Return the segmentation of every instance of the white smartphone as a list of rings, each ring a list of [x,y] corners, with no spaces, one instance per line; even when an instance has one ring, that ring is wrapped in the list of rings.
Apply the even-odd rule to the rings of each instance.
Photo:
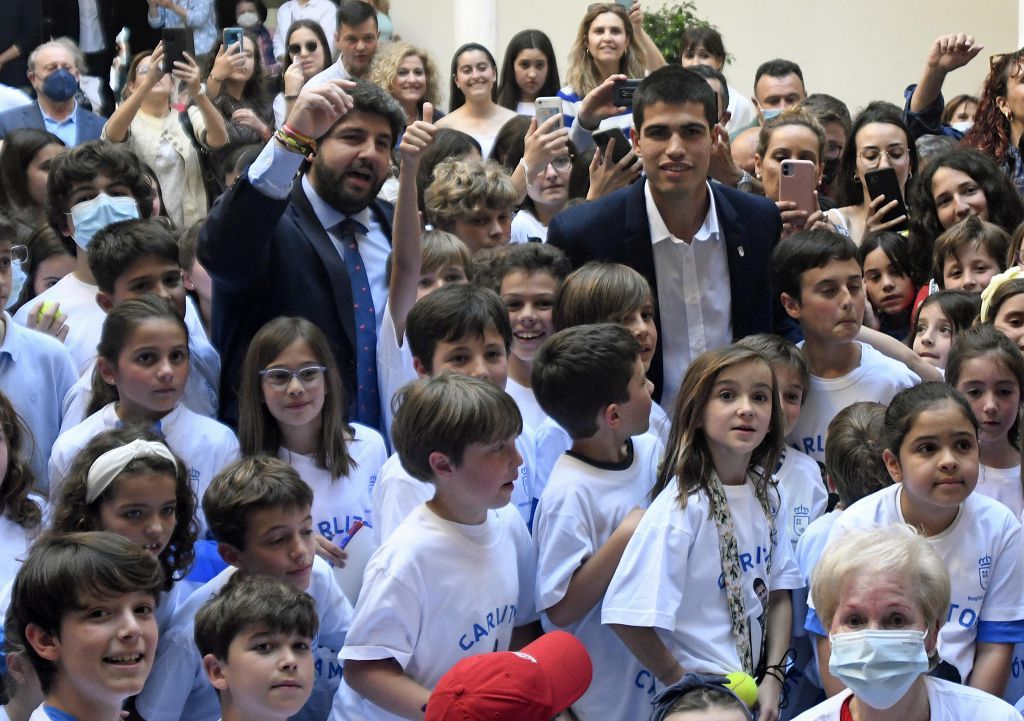
[[[534,103],[538,127],[553,116],[559,116],[558,128],[563,127],[564,121],[562,114],[562,100],[557,97],[538,97]]]

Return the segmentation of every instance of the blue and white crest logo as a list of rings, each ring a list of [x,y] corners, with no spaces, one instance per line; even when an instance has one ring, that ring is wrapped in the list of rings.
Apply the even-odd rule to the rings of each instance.
[[[991,555],[985,555],[979,559],[978,570],[980,587],[986,591],[989,583],[992,560]]]
[[[810,509],[802,505],[795,507],[793,512],[792,529],[794,541],[800,537],[804,532],[809,524],[810,520],[809,515]]]

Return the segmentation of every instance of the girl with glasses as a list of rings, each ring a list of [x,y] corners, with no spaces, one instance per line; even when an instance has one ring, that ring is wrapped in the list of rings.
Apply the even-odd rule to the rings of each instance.
[[[243,455],[262,453],[276,455],[294,468],[313,491],[312,517],[322,556],[333,561],[341,558],[339,549],[330,539],[343,537],[357,520],[371,525],[370,489],[379,469],[388,458],[382,435],[367,427],[346,422],[347,399],[327,339],[319,329],[305,318],[279,317],[265,324],[253,338],[245,358],[240,393],[239,437]]]
[[[282,127],[301,89],[310,78],[325,70],[331,65],[332,59],[324,30],[316,21],[303,19],[292,23],[286,34],[285,53],[282,64],[283,72],[283,90],[273,100],[273,110],[277,127]]]

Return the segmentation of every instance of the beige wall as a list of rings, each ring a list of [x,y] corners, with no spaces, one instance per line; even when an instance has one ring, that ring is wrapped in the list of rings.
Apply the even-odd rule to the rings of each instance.
[[[782,56],[801,64],[809,91],[828,92],[846,101],[853,112],[876,97],[900,103],[903,87],[918,78],[930,43],[941,33],[963,29],[974,34],[986,47],[975,61],[947,79],[947,98],[959,92],[977,92],[986,73],[989,55],[1017,47],[1018,0],[846,0],[695,0],[701,15],[718,26],[735,61],[725,69],[731,85],[745,92],[751,92],[755,67],[766,58]],[[497,36],[493,50],[500,62],[507,40],[518,31],[532,26],[545,31],[552,38],[559,61],[563,64],[588,0],[493,0],[474,0],[483,16],[496,12]],[[407,40],[426,48],[433,56],[445,75],[454,49],[463,38],[456,38],[455,4],[466,5],[465,0],[392,0],[391,14],[397,31]]]

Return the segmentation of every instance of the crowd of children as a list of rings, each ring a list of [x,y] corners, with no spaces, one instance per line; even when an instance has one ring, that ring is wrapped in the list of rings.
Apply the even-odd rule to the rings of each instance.
[[[399,67],[373,65],[379,17],[357,0],[338,9],[335,64],[304,2],[286,2],[296,35],[276,129],[248,106],[256,34],[216,53],[208,79],[225,86],[228,139],[252,136],[266,142],[220,158],[234,176],[207,218],[175,230],[161,204],[174,174],[163,162],[151,173],[127,144],[89,140],[47,156],[44,213],[55,238],[28,248],[0,186],[0,308],[0,396],[0,609],[3,613],[0,720],[21,721],[484,721],[838,721],[951,720],[972,703],[987,718],[1021,721],[1024,704],[1024,269],[1024,207],[1013,186],[1014,161],[959,147],[922,159],[913,140],[962,132],[929,121],[918,91],[908,89],[906,110],[875,101],[854,119],[831,95],[803,101],[803,74],[788,60],[766,62],[756,81],[800,84],[793,101],[759,97],[747,117],[719,70],[727,54],[713,28],[686,31],[683,63],[710,66],[696,74],[651,58],[640,5],[592,4],[580,29],[560,115],[531,120],[539,90],[559,87],[549,40],[537,30],[515,36],[500,94],[490,51],[472,42],[454,54],[450,114],[437,109],[433,62],[398,42],[379,55]],[[779,189],[790,162],[810,163],[819,210],[800,208]],[[729,106],[759,137],[749,173],[728,144]],[[868,193],[873,167],[892,169],[910,218],[886,216],[898,200]],[[935,41],[946,70],[981,48],[964,35]],[[621,74],[643,75],[627,111],[611,99]],[[132,83],[159,75],[160,47],[135,59]],[[988,83],[1024,83],[1024,57],[1009,69],[995,63]],[[68,273],[36,289],[43,262],[60,253]],[[1024,136],[1024,105],[1009,117],[1014,144]],[[632,147],[616,159],[615,132],[625,127]],[[30,291],[14,292],[16,269],[26,271]],[[238,0],[239,22],[263,3]],[[197,134],[203,155],[216,125]],[[829,175],[826,139],[839,147]]]

